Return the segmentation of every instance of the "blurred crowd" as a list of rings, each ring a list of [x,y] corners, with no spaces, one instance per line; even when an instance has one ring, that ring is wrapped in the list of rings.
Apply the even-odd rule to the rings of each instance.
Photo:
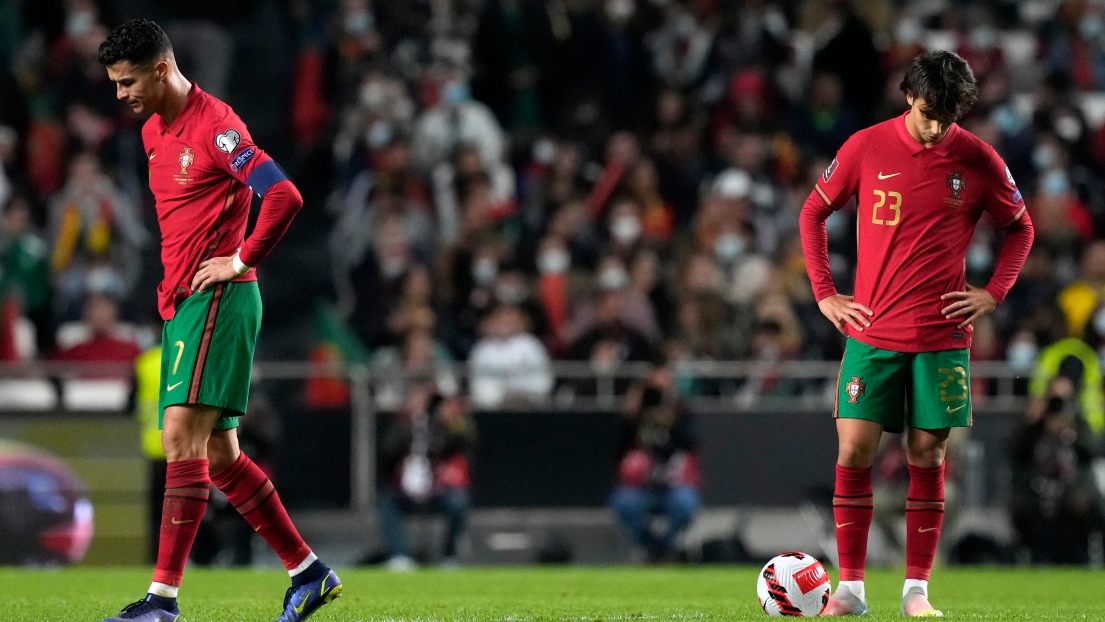
[[[797,210],[845,137],[905,109],[898,84],[908,60],[927,46],[954,48],[970,61],[980,82],[981,101],[961,124],[998,148],[1024,193],[1038,231],[1037,245],[1009,301],[977,331],[973,356],[1031,367],[1039,349],[1064,336],[1084,337],[1095,349],[1105,333],[1098,311],[1105,279],[1105,212],[1102,83],[1105,79],[1105,14],[1095,2],[882,2],[812,0],[802,3],[630,0],[297,1],[278,18],[297,42],[283,99],[285,135],[276,140],[293,172],[326,155],[301,184],[325,188],[310,226],[330,227],[328,257],[337,316],[367,349],[377,370],[399,370],[470,359],[475,393],[489,403],[550,392],[549,360],[570,359],[611,366],[623,361],[836,359],[842,343],[818,312],[808,286],[797,234]],[[94,54],[110,25],[135,13],[141,3],[71,0],[55,3],[5,2],[0,108],[0,203],[3,207],[4,358],[50,358],[59,352],[58,330],[68,322],[87,323],[89,300],[114,304],[124,320],[140,324],[150,297],[135,287],[159,277],[151,199],[142,182],[138,121],[119,104]],[[187,74],[234,105],[235,31],[219,24],[217,8],[202,5],[165,21]],[[855,265],[854,214],[844,210],[828,222],[833,273],[846,291]],[[989,277],[1001,236],[983,222],[967,256],[968,280],[981,286]],[[230,3],[240,22],[272,6],[256,1]],[[764,382],[756,394],[801,391],[792,384]],[[265,280],[269,289],[295,288],[275,273]]]
[[[423,395],[395,373],[421,371],[447,397],[460,386],[448,363],[469,362],[469,395],[478,406],[541,398],[556,390],[550,362],[569,359],[608,369],[623,362],[836,360],[843,342],[812,299],[798,237],[798,210],[839,146],[851,133],[906,110],[898,85],[908,61],[925,48],[954,49],[971,63],[980,86],[980,102],[960,124],[998,149],[1023,193],[1036,228],[1036,245],[1006,303],[976,327],[972,359],[1006,361],[1019,371],[1068,378],[1067,385],[1034,381],[1035,403],[1015,456],[1026,470],[1044,454],[1031,448],[1052,437],[1070,453],[1081,437],[1050,421],[1076,401],[1052,399],[1082,377],[1045,362],[1041,352],[1068,338],[1087,369],[1105,353],[1105,8],[1095,0],[773,1],[669,0],[233,0],[164,6],[141,0],[13,0],[0,4],[0,360],[130,360],[157,340],[148,320],[159,267],[155,223],[136,118],[119,103],[95,55],[109,28],[136,15],[158,18],[172,38],[185,75],[232,105],[303,188],[309,204],[277,256],[322,257],[328,266],[263,274],[266,292],[292,292],[328,273],[329,326],[310,355],[315,360],[364,355],[376,374],[381,407],[421,412],[409,402]],[[832,269],[841,291],[849,291],[855,265],[854,212],[843,210],[827,221]],[[969,283],[986,283],[1001,243],[1000,233],[983,221],[966,257]],[[802,393],[803,384],[766,377],[739,387],[749,398]],[[1077,413],[1091,436],[1105,427],[1101,404],[1082,401]],[[615,504],[628,524],[640,507],[664,504],[623,493]],[[278,55],[259,53],[252,32],[289,43]],[[321,405],[341,400],[341,386],[320,385],[308,395]],[[681,393],[724,393],[722,385],[676,382]],[[669,537],[637,532],[641,544],[663,550]],[[301,241],[328,239],[325,256]],[[403,536],[391,531],[393,554],[402,556]],[[621,478],[633,481],[635,458],[627,458]]]

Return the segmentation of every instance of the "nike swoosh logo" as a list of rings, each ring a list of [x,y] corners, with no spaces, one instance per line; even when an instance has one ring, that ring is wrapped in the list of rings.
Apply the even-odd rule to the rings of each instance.
[[[853,522],[849,522],[841,524],[836,524],[837,529],[838,528],[842,528],[852,524],[854,524],[854,520]]]
[[[155,153],[156,154],[151,154],[149,157],[149,161],[151,161],[155,158],[157,154]]]
[[[180,386],[183,382],[184,381],[180,381],[180,382],[170,385],[167,386],[167,391],[171,391]]]
[[[966,404],[965,404],[953,409],[950,406],[946,407],[946,412],[947,414],[951,414],[960,410],[963,408],[965,408]]]
[[[308,591],[299,606],[292,608],[298,614],[302,614],[305,607],[310,596],[312,592]]]
[[[918,529],[918,533],[925,533],[930,531],[934,531],[938,529],[937,527],[932,527],[934,528],[920,528]]]
[[[881,173],[881,170],[878,175],[878,180],[883,180],[891,178],[903,174],[901,173],[897,173],[885,175]]]
[[[185,520],[181,521],[174,518],[171,519],[172,524],[177,525],[195,522],[193,519]]]

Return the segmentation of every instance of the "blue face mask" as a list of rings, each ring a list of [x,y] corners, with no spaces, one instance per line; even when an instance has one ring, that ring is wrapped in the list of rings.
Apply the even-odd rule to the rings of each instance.
[[[988,247],[980,245],[972,245],[969,249],[966,256],[966,262],[968,270],[974,272],[982,272],[990,268],[992,261],[992,253]]]
[[[1043,193],[1050,196],[1060,196],[1066,194],[1069,190],[1070,186],[1066,175],[1062,171],[1054,170],[1048,172],[1045,176],[1041,185]]]
[[[469,100],[471,96],[469,87],[466,83],[460,82],[453,82],[444,89],[442,95],[443,100],[448,104],[455,105],[463,103]]]
[[[1003,105],[995,110],[991,117],[991,119],[1003,134],[1010,136],[1019,134],[1024,129],[1024,122],[1012,107],[1007,105]]]
[[[1031,343],[1022,341],[1011,345],[1007,353],[1007,359],[1010,365],[1019,371],[1026,371],[1031,369],[1035,364],[1038,353],[1037,347]]]

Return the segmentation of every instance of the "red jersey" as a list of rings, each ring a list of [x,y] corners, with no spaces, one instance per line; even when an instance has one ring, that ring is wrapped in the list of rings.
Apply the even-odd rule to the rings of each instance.
[[[966,290],[965,258],[976,224],[985,210],[997,226],[1019,232],[1007,237],[992,280],[986,287],[999,303],[1012,285],[1031,245],[1032,233],[1024,202],[1007,167],[991,146],[954,124],[939,143],[927,149],[910,135],[903,115],[858,132],[846,141],[820,179],[802,211],[802,238],[809,273],[817,301],[837,293],[831,278],[824,235],[824,219],[855,196],[857,200],[857,237],[858,257],[853,300],[872,309],[871,326],[860,332],[846,325],[849,336],[868,345],[897,352],[920,352],[967,348],[971,342],[972,327],[956,328],[965,318],[946,319],[940,311],[954,301],[941,299],[942,294]]]
[[[204,92],[194,83],[183,108],[170,126],[159,114],[151,115],[142,128],[143,143],[148,158],[150,187],[154,195],[161,236],[164,277],[158,288],[159,312],[166,322],[174,316],[177,305],[192,294],[191,282],[201,262],[214,257],[232,256],[242,248],[253,191],[248,182],[253,171],[273,160],[254,144],[243,122],[228,105]],[[235,281],[255,281],[256,273],[252,269]],[[246,260],[244,250],[241,261],[254,265]]]

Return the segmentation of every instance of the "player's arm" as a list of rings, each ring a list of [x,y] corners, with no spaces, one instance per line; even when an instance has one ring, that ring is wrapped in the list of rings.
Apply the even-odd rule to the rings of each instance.
[[[247,185],[262,198],[258,219],[252,233],[235,256],[212,258],[201,263],[192,283],[193,290],[202,291],[211,285],[232,280],[244,275],[271,251],[283,236],[303,204],[302,195],[275,161],[252,143],[243,125],[239,129],[232,128],[212,140],[219,151],[215,153],[217,162],[220,156],[226,160],[225,165],[228,173]]]
[[[858,190],[859,164],[857,139],[854,135],[841,148],[836,157],[815,184],[814,188],[802,207],[799,219],[800,233],[807,271],[820,310],[836,327],[842,334],[847,334],[844,325],[849,324],[859,332],[870,325],[868,318],[874,313],[865,306],[855,302],[851,296],[838,294],[832,279],[828,253],[828,242],[825,220]]]
[[[995,223],[1004,230],[1005,235],[993,275],[986,287],[978,288],[968,285],[965,291],[947,293],[940,298],[944,301],[953,301],[941,311],[947,319],[964,318],[957,327],[963,328],[991,312],[1002,302],[1015,281],[1030,251],[1034,237],[1034,228],[1019,190],[1003,161],[994,153],[992,157],[992,173],[996,180],[985,198],[985,208],[991,215]]]

